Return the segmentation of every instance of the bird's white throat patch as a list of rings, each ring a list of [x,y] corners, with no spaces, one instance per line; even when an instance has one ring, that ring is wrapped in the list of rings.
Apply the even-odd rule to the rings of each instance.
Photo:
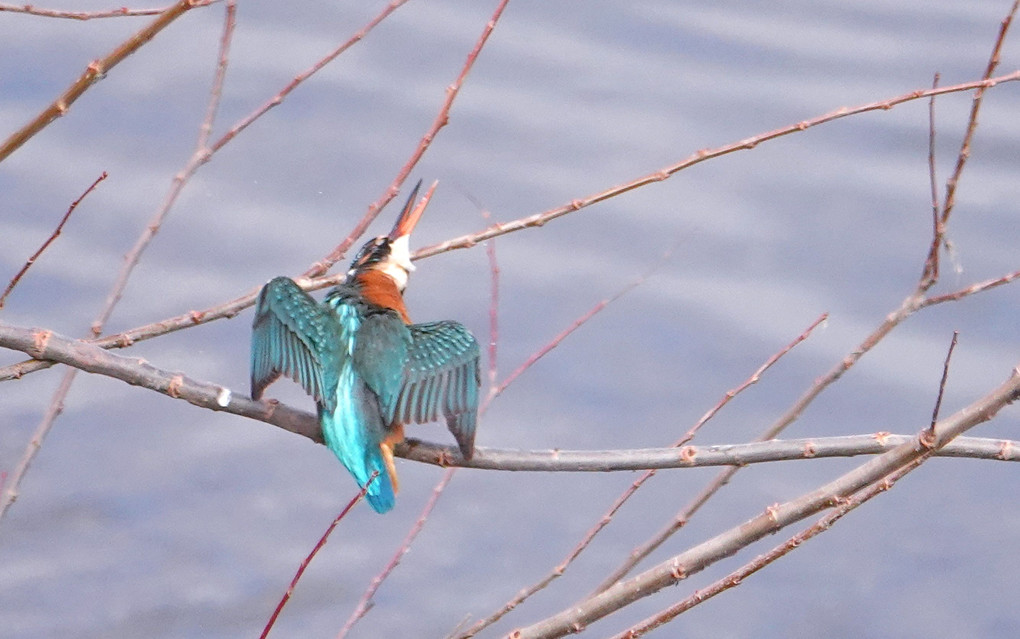
[[[382,263],[376,267],[393,279],[398,289],[402,291],[407,287],[409,275],[415,268],[411,261],[409,246],[409,236],[402,236],[391,242],[390,247],[390,256]]]

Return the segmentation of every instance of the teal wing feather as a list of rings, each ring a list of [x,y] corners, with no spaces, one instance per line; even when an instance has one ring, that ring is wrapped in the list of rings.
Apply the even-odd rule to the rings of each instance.
[[[442,413],[466,460],[473,455],[479,396],[480,375],[479,370],[479,346],[472,334],[461,324],[451,321],[409,325],[410,342],[407,361],[403,371],[403,381],[391,413],[392,421],[424,423],[436,420]]]
[[[330,414],[336,410],[336,389],[342,352],[342,329],[334,313],[328,308],[318,303],[287,277],[277,277],[267,283],[259,293],[253,325],[251,348],[251,397],[259,400],[266,387],[282,375],[292,378]]]

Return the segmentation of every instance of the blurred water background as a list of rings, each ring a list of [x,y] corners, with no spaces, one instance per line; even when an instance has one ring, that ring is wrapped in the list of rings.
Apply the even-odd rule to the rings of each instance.
[[[868,334],[915,286],[930,239],[927,100],[892,109],[846,118],[696,166],[674,177],[495,242],[500,269],[498,372],[502,378],[603,298],[610,297],[673,252],[645,282],[596,316],[513,384],[481,420],[479,447],[596,449],[666,446],[824,311],[829,322],[706,426],[696,444],[750,441]],[[939,71],[943,86],[981,78],[1006,2],[548,2],[512,0],[458,97],[449,120],[412,176],[441,184],[411,243],[420,247],[548,209],[665,167],[692,154],[832,111],[926,88]],[[7,637],[256,638],[303,558],[354,490],[352,481],[325,448],[269,425],[208,411],[109,379],[81,374],[0,529],[0,635]],[[279,274],[296,275],[330,251],[387,187],[431,122],[495,3],[419,1],[409,3],[226,146],[190,181],[135,273],[106,331],[110,333],[222,303]],[[1008,463],[939,459],[745,584],[689,612],[654,637],[1015,637],[1020,622],[1015,594],[1020,526],[1018,469]],[[214,72],[224,6],[193,10],[119,66],[54,123],[0,165],[0,283],[4,284],[51,231],[69,204],[104,170],[109,174],[11,296],[0,321],[85,336],[128,252],[192,152]],[[464,619],[483,618],[559,562],[637,474],[506,473],[462,469],[448,488],[421,535],[352,637],[443,637]],[[942,410],[948,415],[999,384],[1020,359],[1015,285],[923,311],[904,324],[821,398],[783,436],[796,437],[916,431],[928,422],[952,330],[961,331]],[[946,292],[1020,268],[1020,83],[989,91],[948,234],[955,250],[936,291]],[[357,30],[385,5],[379,2],[241,3],[214,139]],[[400,460],[402,489],[393,514],[355,508],[310,567],[276,626],[274,637],[332,637],[417,517],[443,470]],[[10,134],[57,96],[91,61],[109,51],[152,18],[72,21],[0,12],[0,137]],[[717,469],[661,471],[555,585],[486,633],[492,637],[560,610],[577,600],[696,494]],[[748,467],[653,559],[663,559],[861,464],[849,458]],[[458,319],[488,342],[490,272],[482,245],[420,261],[406,297],[415,320]],[[250,309],[234,318],[136,344],[129,352],[162,367],[246,392]],[[13,471],[63,374],[59,367],[0,385],[0,470]],[[786,531],[592,628],[605,637],[681,598],[793,534]],[[943,181],[956,159],[972,97],[963,93],[937,99],[937,167]],[[1018,412],[1012,407],[973,435],[1017,438]],[[299,388],[281,381],[268,394],[312,410]],[[1018,68],[1020,33],[1003,48],[1002,73]],[[449,442],[443,426],[412,428],[414,437]],[[393,205],[369,232],[385,232],[396,213]],[[103,2],[79,2],[61,9],[107,10]],[[23,359],[5,350],[0,366]]]

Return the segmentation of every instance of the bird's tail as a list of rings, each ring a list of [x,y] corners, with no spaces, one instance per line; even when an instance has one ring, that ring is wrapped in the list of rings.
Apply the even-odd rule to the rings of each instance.
[[[364,424],[362,419],[353,419],[354,415],[344,415],[344,406],[340,406],[336,414],[324,414],[320,416],[325,443],[355,478],[359,486],[363,487],[368,483],[366,499],[375,511],[381,514],[391,510],[395,503],[394,487],[379,445],[378,438],[372,435],[375,424]],[[376,477],[368,484],[373,474],[377,473]]]
[[[369,503],[376,512],[381,514],[387,512],[393,508],[395,504],[395,495],[388,475],[384,467],[369,487],[366,498]],[[386,484],[381,487],[380,484]]]

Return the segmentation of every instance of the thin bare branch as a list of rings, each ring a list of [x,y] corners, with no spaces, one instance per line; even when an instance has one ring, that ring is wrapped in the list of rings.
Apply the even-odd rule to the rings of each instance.
[[[8,296],[28,270],[55,239],[60,235],[63,228],[73,212],[84,198],[95,189],[98,184],[107,178],[108,174],[104,171],[70,206],[50,236],[31,257],[29,257],[25,264],[13,278],[0,297],[0,310],[4,307],[6,299]]]
[[[1005,406],[1020,398],[1020,368],[1015,368],[1007,381],[987,395],[937,424],[934,442],[929,446],[922,443],[920,434],[890,451],[872,459],[829,483],[786,503],[771,506],[763,513],[740,525],[730,529],[703,543],[689,549],[626,581],[618,583],[598,595],[576,604],[549,618],[511,633],[513,639],[546,639],[574,633],[596,621],[640,599],[689,577],[715,562],[770,534],[825,509],[840,505],[853,494],[926,455],[976,425],[989,421]]]
[[[970,155],[971,145],[977,126],[978,115],[988,86],[979,86],[975,91],[966,130],[953,172],[946,184],[946,189],[941,216],[941,221],[943,225],[947,223],[955,203],[957,187],[965,165]],[[1001,50],[1012,21],[1020,7],[1020,0],[1015,0],[1010,11],[1000,24],[999,30],[992,49],[987,66],[982,77],[986,80],[990,79],[1000,63]]]
[[[101,335],[104,326],[120,300],[130,278],[141,257],[157,233],[179,196],[188,180],[201,165],[208,161],[210,154],[207,144],[212,125],[221,97],[231,41],[235,25],[236,0],[227,0],[223,31],[221,37],[217,68],[211,88],[205,116],[201,125],[194,152],[184,168],[175,176],[163,203],[150,220],[125,258],[124,263],[107,297],[102,310],[92,324],[91,329],[95,337]]]
[[[684,612],[730,588],[740,585],[743,580],[797,548],[809,539],[829,529],[840,519],[851,511],[872,498],[890,489],[898,480],[930,458],[930,454],[925,454],[907,465],[849,498],[820,519],[813,525],[792,537],[785,542],[706,587],[698,590],[687,598],[619,634],[615,635],[612,639],[635,639],[658,627],[663,625]]]
[[[722,147],[700,152],[677,164],[630,183],[649,184],[666,178],[660,176],[671,168],[678,167],[677,171],[709,158],[755,147],[759,143],[857,113],[875,110],[887,110],[906,102],[931,96],[970,90],[980,87],[990,88],[1002,83],[1020,80],[1020,70],[1012,73],[990,79],[905,94],[898,97],[853,108],[842,108],[825,115]],[[194,310],[95,341],[104,348],[123,348],[140,341],[212,321],[232,317],[252,305],[260,287],[255,287],[233,300],[202,310]],[[413,257],[416,261],[450,250],[472,247],[480,242],[508,233],[542,225],[547,221],[639,186],[635,185],[622,190],[618,187],[573,202],[567,205],[505,223],[496,224],[473,234],[457,237],[416,251]],[[29,361],[0,368],[0,381],[7,381],[49,367],[49,363]],[[296,282],[306,290],[317,290],[338,284],[345,277],[342,273],[313,278],[295,278]],[[924,307],[950,299],[934,299],[923,302]],[[972,292],[980,292],[984,288],[977,288]]]
[[[490,393],[490,400],[500,395],[519,377],[539,360],[557,347],[570,335],[577,330],[610,305],[643,284],[650,277],[669,259],[672,249],[668,249],[650,269],[636,278],[610,296],[599,301],[590,309],[533,354],[515,370],[508,375],[501,384]]]
[[[55,420],[63,410],[63,399],[69,390],[77,371],[69,368],[65,373],[44,416],[37,426],[20,459],[17,466],[5,484],[5,488],[0,497],[0,521],[18,497],[21,483],[37,453],[41,447]]]
[[[938,193],[938,182],[936,164],[936,134],[935,95],[929,98],[929,138],[928,156],[929,182],[932,212],[932,237],[940,237],[939,223],[941,208]],[[937,88],[940,78],[940,73],[935,73],[933,80],[932,88]]]
[[[919,308],[923,308],[942,303],[956,301],[973,294],[983,292],[1014,281],[1020,278],[1020,269],[1007,274],[1001,277],[977,283],[950,293],[935,296],[925,297],[920,303]]]
[[[471,461],[462,460],[455,448],[411,439],[396,447],[395,453],[404,458],[434,465],[500,470],[578,472],[629,471],[654,468],[680,468],[727,465],[739,466],[774,461],[882,453],[902,443],[905,436],[879,433],[849,437],[765,441],[734,445],[691,446],[655,449],[584,451],[559,450],[527,451],[478,448]],[[160,369],[140,358],[128,357],[101,349],[83,340],[74,340],[46,330],[14,327],[0,322],[0,347],[13,349],[68,365],[83,371],[103,375],[208,409],[225,412],[263,422],[322,443],[321,430],[316,415],[275,401],[254,401],[221,385],[193,379],[179,372]],[[1011,461],[1020,460],[1020,443],[1007,440],[967,438],[965,446],[957,443],[943,451],[945,455]]]
[[[489,357],[488,368],[488,392],[481,411],[483,414],[492,400],[497,394],[499,327],[499,289],[500,271],[496,253],[495,239],[486,242],[486,250],[490,267],[490,304],[489,315],[490,319],[488,353]]]
[[[304,277],[312,277],[324,274],[345,255],[350,246],[363,234],[385,205],[399,193],[400,187],[410,174],[441,129],[448,123],[450,110],[464,82],[506,7],[508,0],[501,0],[484,28],[482,33],[469,53],[463,66],[456,80],[446,88],[447,97],[436,116],[430,128],[421,139],[417,147],[383,195],[375,202],[371,204],[363,217],[355,226],[344,240],[324,259],[314,264],[304,273]]]
[[[681,161],[654,172],[595,194],[573,200],[567,204],[509,222],[499,223],[481,231],[451,239],[419,250],[415,254],[416,260],[456,249],[469,248],[480,242],[509,233],[542,226],[552,220],[643,186],[662,181],[681,171],[704,161],[732,153],[752,149],[762,143],[846,117],[872,111],[885,111],[907,102],[932,96],[979,89],[987,89],[1002,83],[1020,80],[1020,70],[997,77],[949,86],[916,91],[893,98],[854,107],[843,107],[812,119],[806,120],[720,147],[701,150]]]
[[[164,11],[150,24],[136,33],[103,58],[91,62],[81,76],[64,91],[55,101],[32,120],[0,144],[0,163],[37,133],[53,121],[67,113],[71,105],[83,94],[118,64],[145,44],[178,18],[191,9],[208,4],[197,0],[181,0]]]
[[[353,507],[366,496],[369,487],[378,475],[378,471],[373,471],[368,480],[355,497],[351,499],[348,503],[334,519],[308,555],[302,562],[288,587],[260,635],[260,639],[266,639],[274,625],[283,608],[289,600],[297,584],[307,567],[318,552],[322,549],[335,528]]]
[[[404,555],[409,551],[411,546],[423,528],[429,516],[434,509],[440,497],[455,474],[456,468],[448,468],[443,474],[441,479],[434,488],[432,494],[415,523],[408,532],[399,548],[383,571],[374,578],[360,600],[355,610],[337,635],[337,639],[343,639],[353,627],[370,609],[372,605],[372,599],[383,582],[399,564]]]
[[[13,5],[5,3],[0,3],[0,12],[22,13],[40,17],[67,19],[83,21],[94,19],[122,17],[133,17],[157,15],[166,12],[169,7],[150,9],[131,9],[124,7],[98,11],[71,11],[43,8],[32,5]],[[196,0],[192,5],[196,7],[205,6],[221,0]]]
[[[958,341],[959,331],[954,331],[953,335],[944,363],[942,375],[932,416],[930,427],[930,434],[934,436],[935,426],[938,420],[939,415],[945,388],[948,377],[950,363],[952,355]]]

